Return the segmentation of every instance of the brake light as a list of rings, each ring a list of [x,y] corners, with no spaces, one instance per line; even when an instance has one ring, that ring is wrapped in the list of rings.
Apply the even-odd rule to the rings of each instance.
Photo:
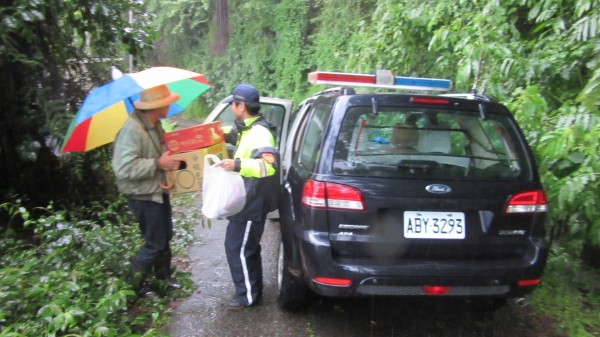
[[[326,277],[317,277],[313,278],[314,282],[326,285],[342,287],[346,287],[351,285],[351,280],[349,279],[334,278]]]
[[[532,279],[528,280],[520,280],[518,281],[518,285],[521,287],[528,286],[532,286],[540,284],[541,280],[539,279]]]
[[[356,188],[340,184],[320,182],[308,179],[304,186],[303,191],[302,201],[304,205],[310,208],[320,208],[362,211],[366,210],[364,200],[361,192]]]
[[[429,104],[440,105],[448,105],[449,103],[450,102],[446,99],[437,98],[417,97],[411,97],[410,100],[411,103]]]
[[[325,183],[311,180],[307,180],[304,186],[303,190],[302,203],[306,206],[312,208],[326,208],[326,202]]]
[[[547,211],[547,201],[544,192],[541,190],[534,190],[536,191],[531,191],[519,193],[512,195],[508,201],[505,209],[505,213],[509,214],[514,213],[543,213]]]
[[[312,84],[327,85],[350,86],[372,87],[379,88],[414,90],[424,90],[449,91],[452,87],[452,81],[444,79],[439,79],[395,76],[388,70],[378,70],[373,74],[362,74],[350,73],[328,72],[316,71],[308,74],[308,81]]]
[[[450,290],[450,287],[446,286],[423,286],[423,290],[424,294],[429,295],[443,295],[447,294]]]

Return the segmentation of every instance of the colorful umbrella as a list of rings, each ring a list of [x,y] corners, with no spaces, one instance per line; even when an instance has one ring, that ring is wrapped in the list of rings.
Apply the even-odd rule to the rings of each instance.
[[[70,126],[61,150],[63,153],[70,152],[84,152],[105,144],[113,142],[117,133],[125,122],[129,114],[133,109],[132,102],[138,100],[140,91],[160,85],[166,84],[171,91],[179,94],[180,98],[176,103],[172,104],[168,113],[168,117],[184,110],[186,106],[198,96],[210,88],[210,84],[206,80],[203,75],[195,72],[169,67],[154,67],[140,72],[127,74],[102,86],[95,88],[88,94]]]

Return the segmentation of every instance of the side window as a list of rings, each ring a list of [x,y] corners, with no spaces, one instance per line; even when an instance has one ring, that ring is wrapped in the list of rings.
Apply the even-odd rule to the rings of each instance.
[[[280,144],[281,135],[283,130],[283,126],[285,115],[285,109],[282,105],[268,104],[264,104],[263,102],[260,112],[265,118],[268,122],[276,127],[276,136],[275,143],[277,147],[284,145]]]
[[[313,113],[307,124],[306,129],[302,138],[302,142],[300,150],[299,163],[307,169],[313,171],[320,153],[320,148],[322,141],[328,116],[332,106],[328,104],[316,104]]]
[[[285,107],[277,104],[273,104],[261,103],[261,108],[260,112],[265,118],[268,122],[276,127],[276,134],[275,139],[276,147],[279,147],[279,141],[281,137],[285,115]],[[231,104],[217,116],[215,120],[221,122],[222,129],[226,130],[232,127],[234,123],[234,118],[233,113],[231,109]]]
[[[221,126],[224,128],[228,127],[228,128],[232,127],[234,122],[234,118],[233,113],[231,109],[231,104],[230,104],[216,117],[215,121],[219,121],[221,122]]]

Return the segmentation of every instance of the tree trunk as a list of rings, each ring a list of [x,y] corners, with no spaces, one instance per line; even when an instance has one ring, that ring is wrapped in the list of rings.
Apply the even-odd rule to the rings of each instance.
[[[211,50],[214,54],[219,55],[224,54],[227,48],[229,40],[229,32],[228,9],[228,4],[227,0],[215,0],[215,10],[213,15],[214,29],[213,44],[212,42]]]

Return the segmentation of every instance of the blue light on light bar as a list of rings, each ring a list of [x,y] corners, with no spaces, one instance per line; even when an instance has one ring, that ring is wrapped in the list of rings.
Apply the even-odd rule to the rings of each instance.
[[[424,88],[435,88],[439,90],[450,90],[452,86],[452,81],[444,79],[417,78],[411,77],[402,77],[396,76],[394,80],[394,85],[400,85],[406,87],[414,87],[415,89]]]

